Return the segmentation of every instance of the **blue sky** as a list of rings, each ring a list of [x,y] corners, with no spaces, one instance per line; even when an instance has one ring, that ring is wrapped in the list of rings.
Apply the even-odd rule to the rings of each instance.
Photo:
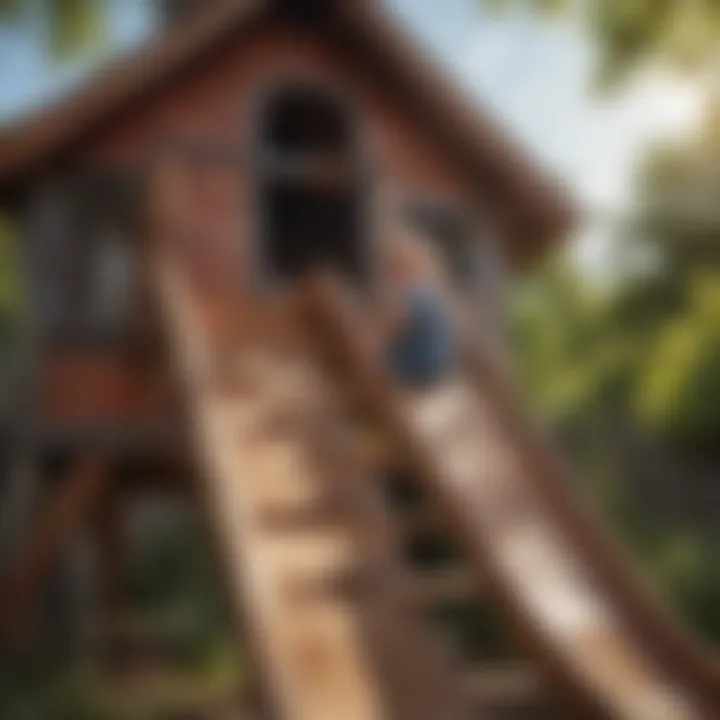
[[[535,156],[564,181],[581,200],[590,219],[579,231],[571,247],[579,264],[592,275],[612,270],[613,220],[632,206],[635,169],[650,144],[694,130],[704,105],[700,84],[673,78],[649,67],[638,73],[619,92],[601,98],[590,90],[596,50],[580,27],[569,21],[545,21],[521,12],[500,15],[480,13],[476,0],[387,0],[398,17],[420,37],[474,99],[501,119]]]
[[[637,158],[650,141],[691,127],[700,110],[702,97],[697,87],[660,77],[657,73],[645,73],[617,95],[601,99],[588,92],[588,82],[594,62],[592,47],[579,28],[568,22],[545,22],[519,12],[500,16],[481,13],[475,0],[385,0],[400,20],[425,42],[438,61],[447,67],[471,98],[484,106],[501,119],[529,150],[570,185],[588,206],[610,212],[625,207],[630,199],[633,171]],[[99,55],[67,64],[52,63],[44,56],[37,32],[0,29],[0,121],[7,120],[63,91],[103,58]],[[153,18],[150,0],[97,0],[107,3],[111,13],[110,36],[104,55],[142,40],[152,30]],[[585,246],[598,245],[599,228],[597,224],[585,229]]]
[[[37,0],[28,4],[21,22],[10,26],[0,27],[0,122],[12,119],[38,104],[49,101],[79,80],[98,63],[114,52],[144,39],[153,27],[152,3],[148,0],[96,0],[107,5],[110,15],[108,26],[109,42],[93,54],[67,62],[59,63],[50,59],[44,51],[44,41],[36,7],[44,0]]]
[[[703,100],[697,86],[646,70],[615,95],[602,98],[588,89],[595,62],[594,48],[580,28],[571,22],[539,20],[521,11],[509,15],[481,14],[476,0],[389,0],[394,10],[432,49],[439,61],[449,67],[468,92],[503,120],[536,156],[541,158],[578,189],[587,201],[603,207],[623,205],[630,194],[629,187],[636,158],[651,141],[692,128]]]

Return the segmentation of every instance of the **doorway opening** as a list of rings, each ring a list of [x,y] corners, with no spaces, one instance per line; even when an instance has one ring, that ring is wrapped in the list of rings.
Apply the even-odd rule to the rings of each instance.
[[[329,268],[360,284],[366,280],[366,253],[360,228],[359,188],[353,123],[345,107],[329,94],[317,88],[304,86],[289,86],[273,94],[262,116],[258,178],[260,194],[262,267],[273,277],[282,281],[294,279],[320,267]]]

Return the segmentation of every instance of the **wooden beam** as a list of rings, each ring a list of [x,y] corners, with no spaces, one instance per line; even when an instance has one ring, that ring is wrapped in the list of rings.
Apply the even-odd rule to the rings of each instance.
[[[121,612],[126,586],[126,544],[124,534],[124,499],[119,493],[116,486],[110,486],[98,501],[95,509],[93,530],[99,559],[98,568],[99,583],[100,617],[102,623],[109,623]]]
[[[69,477],[58,490],[36,532],[0,589],[0,644],[5,643],[23,626],[34,598],[52,564],[81,522],[86,517],[101,495],[109,478],[104,462],[96,457],[83,458],[71,468]]]

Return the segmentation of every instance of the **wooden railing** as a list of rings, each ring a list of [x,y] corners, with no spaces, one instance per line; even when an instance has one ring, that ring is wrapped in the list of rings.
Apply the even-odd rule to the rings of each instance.
[[[720,663],[668,609],[644,577],[640,569],[632,566],[627,554],[605,529],[597,513],[582,494],[576,491],[571,471],[561,456],[528,420],[507,375],[468,330],[468,322],[462,307],[455,307],[455,318],[469,367],[485,402],[490,404],[496,418],[516,444],[529,478],[574,545],[582,550],[592,571],[603,589],[621,609],[621,614],[628,626],[641,635],[652,653],[673,676],[698,689],[713,717],[720,716]]]
[[[41,521],[35,534],[12,568],[0,591],[0,645],[9,642],[12,636],[21,632],[33,607],[33,602],[52,564],[99,500],[107,485],[109,476],[102,458],[89,457],[81,460],[71,468],[69,476],[60,488]]]

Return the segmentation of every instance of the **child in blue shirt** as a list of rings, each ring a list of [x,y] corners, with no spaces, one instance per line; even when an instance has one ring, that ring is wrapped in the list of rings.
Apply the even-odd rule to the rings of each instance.
[[[392,319],[387,345],[387,356],[390,373],[399,380],[411,384],[430,384],[440,380],[451,372],[455,361],[455,342],[452,324],[444,301],[438,277],[440,268],[423,239],[410,236],[405,232],[402,237],[389,239],[390,245],[387,249],[387,266],[393,301]]]

